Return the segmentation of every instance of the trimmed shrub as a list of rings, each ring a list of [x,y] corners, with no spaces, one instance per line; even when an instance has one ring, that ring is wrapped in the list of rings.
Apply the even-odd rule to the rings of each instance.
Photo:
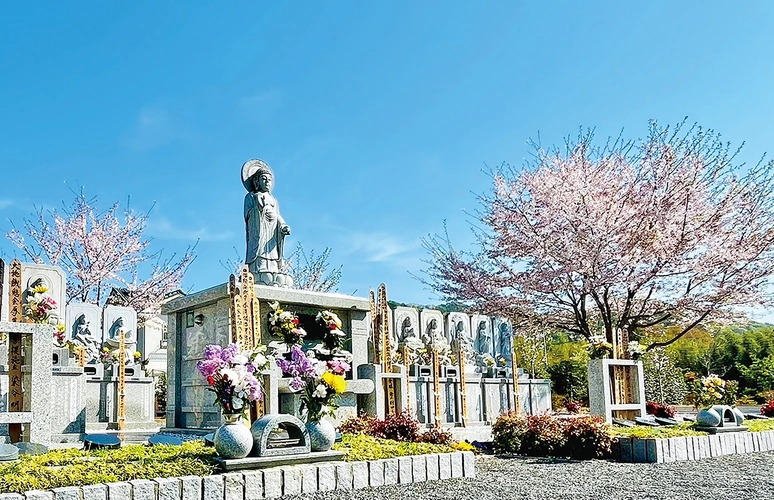
[[[451,433],[451,432],[441,429],[437,429],[433,428],[421,434],[418,439],[418,442],[449,446],[453,446],[455,442]]]
[[[527,430],[522,440],[522,453],[533,456],[560,456],[565,444],[564,427],[563,422],[547,413],[535,415],[531,415],[527,417]]]
[[[364,412],[360,412],[357,416],[350,417],[341,424],[339,429],[342,434],[358,434],[363,433],[369,435],[373,435],[375,429],[378,424],[378,420],[376,416],[369,415]]]
[[[774,417],[774,400],[770,400],[772,401],[769,401],[761,407],[760,412],[763,415],[769,417]]]
[[[576,414],[580,413],[582,406],[581,402],[569,400],[564,403],[564,406],[567,411],[572,414]]]
[[[380,438],[408,442],[416,442],[419,436],[420,424],[409,412],[402,412],[387,416],[383,421],[377,421],[373,429],[373,435]]]
[[[594,416],[560,419],[546,413],[521,417],[512,411],[501,415],[494,424],[492,429],[494,452],[500,454],[514,454],[519,453],[532,456],[565,457],[580,459],[604,458],[610,455],[612,442],[611,427],[599,417]]]
[[[611,453],[611,448],[613,439],[609,432],[610,426],[605,423],[604,419],[598,416],[584,416],[565,420],[563,431],[565,441],[564,455],[574,459],[583,460],[608,457]]]
[[[648,401],[646,404],[646,412],[657,417],[668,418],[673,418],[676,413],[676,408],[673,406],[652,401]]]
[[[527,431],[527,426],[526,419],[518,414],[514,411],[508,411],[500,415],[492,426],[493,446],[495,453],[500,454],[515,454],[520,452],[523,438]]]

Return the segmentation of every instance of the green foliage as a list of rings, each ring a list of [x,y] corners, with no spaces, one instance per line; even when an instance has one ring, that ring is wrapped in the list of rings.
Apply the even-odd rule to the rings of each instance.
[[[646,426],[622,427],[616,426],[612,427],[610,432],[612,436],[619,437],[627,437],[644,439],[651,438],[664,438],[690,436],[697,436],[706,435],[706,433],[694,430],[694,424],[690,423],[683,423],[673,426],[654,427]]]
[[[558,394],[566,397],[566,399],[588,403],[588,363],[583,361],[578,360],[568,359],[549,366],[548,370],[552,383],[553,391]]]
[[[740,382],[740,393],[753,397],[759,392],[774,389],[774,326],[755,323],[751,323],[743,326],[729,326],[712,330],[699,330],[690,333],[667,348],[668,353],[678,367],[685,372],[692,372],[702,375],[716,374],[727,380],[736,380]]]
[[[199,440],[178,446],[163,445],[148,447],[137,445],[128,446],[115,450],[104,450],[86,451],[69,449],[65,450],[54,450],[42,455],[21,455],[18,461],[0,465],[0,492],[22,492],[35,489],[47,490],[58,487],[104,483],[137,479],[151,479],[159,477],[178,477],[188,475],[208,475],[214,472],[214,449],[207,447]]]
[[[494,451],[499,454],[512,454],[519,453],[534,456],[570,457],[576,459],[602,458],[610,454],[612,439],[610,428],[600,417],[588,416],[564,419],[557,418],[547,413],[537,415],[521,416],[512,411],[500,415],[492,429]]]
[[[333,449],[347,453],[345,460],[352,461],[377,460],[404,456],[455,452],[454,447],[427,443],[401,442],[373,437],[363,434],[343,434],[341,442],[334,444]]]
[[[687,391],[683,373],[673,362],[669,355],[662,349],[653,349],[645,354],[642,359],[643,363],[646,400],[668,405],[683,404]]]
[[[774,389],[774,352],[763,358],[755,358],[749,366],[739,365],[738,368],[741,376],[740,383],[744,386],[748,393],[757,393],[767,391]]]
[[[162,372],[155,380],[155,397],[158,409],[162,412],[166,411],[167,401],[167,378],[166,373]]]

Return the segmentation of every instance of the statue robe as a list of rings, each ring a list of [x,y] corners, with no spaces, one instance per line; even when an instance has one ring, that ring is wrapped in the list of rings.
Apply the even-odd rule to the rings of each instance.
[[[245,198],[244,209],[244,214],[246,226],[246,242],[247,246],[245,262],[253,274],[264,273],[279,273],[282,266],[284,236],[280,231],[284,222],[280,216],[276,199],[270,193],[248,193]]]

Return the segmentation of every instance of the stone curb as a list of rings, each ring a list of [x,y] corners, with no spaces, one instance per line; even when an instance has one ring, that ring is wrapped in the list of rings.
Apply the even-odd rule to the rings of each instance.
[[[762,432],[741,432],[655,439],[625,438],[618,438],[618,445],[615,457],[618,461],[640,463],[666,463],[680,461],[691,461],[727,455],[774,451],[774,431]]]
[[[345,490],[457,478],[475,478],[474,457],[473,452],[456,452],[444,454],[421,455],[360,462],[327,462],[226,473],[203,477],[189,476],[178,478],[161,478],[153,480],[134,480],[127,482],[60,488],[49,491],[32,490],[23,495],[12,493],[0,494],[0,500],[113,500],[251,500],[265,498],[278,498],[284,495],[295,495],[320,491]]]

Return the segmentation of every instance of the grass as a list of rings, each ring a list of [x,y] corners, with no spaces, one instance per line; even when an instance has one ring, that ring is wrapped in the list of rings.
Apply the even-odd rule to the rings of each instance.
[[[402,442],[368,436],[364,434],[344,434],[341,442],[334,445],[333,449],[347,453],[345,460],[352,461],[374,460],[414,455],[441,453],[448,453],[456,451],[453,447],[426,443]]]

